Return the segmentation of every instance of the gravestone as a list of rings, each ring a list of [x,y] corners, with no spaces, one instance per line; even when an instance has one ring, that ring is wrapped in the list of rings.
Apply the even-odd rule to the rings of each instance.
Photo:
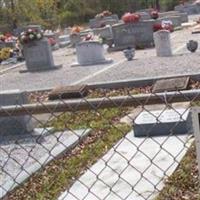
[[[68,86],[58,87],[52,90],[49,94],[49,100],[63,99],[74,98],[81,98],[86,96],[88,92],[87,87],[86,85],[75,85],[73,86]]]
[[[164,79],[156,81],[156,83],[154,84],[152,92],[155,93],[168,91],[169,93],[169,91],[186,90],[188,86],[190,78],[188,77],[180,77],[176,78]]]
[[[81,43],[81,37],[80,33],[73,33],[75,34],[70,34],[70,42],[73,47],[76,46],[80,41]]]
[[[198,4],[183,3],[185,4],[183,6],[183,4],[175,6],[174,10],[177,11],[181,12],[185,12],[189,15],[196,14],[200,13],[200,5]]]
[[[93,30],[94,35],[97,35],[101,37],[101,38],[108,39],[108,40],[113,38],[112,30],[111,26],[106,26],[106,27],[94,29]]]
[[[152,47],[154,43],[153,38],[153,28],[154,20],[147,20],[145,21],[140,21],[135,23],[131,23],[125,24],[123,23],[112,26],[113,38],[115,47],[112,49],[109,50],[123,50],[129,47],[138,48]]]
[[[158,57],[167,57],[172,56],[171,44],[170,39],[170,32],[166,30],[161,30],[154,33],[154,39],[156,51]]]
[[[182,12],[174,11],[169,11],[167,12],[159,13],[159,18],[168,17],[175,16],[179,16],[181,21],[181,23],[189,22],[188,21],[188,14],[183,12],[182,14]]]
[[[77,66],[81,65],[83,66],[90,65],[103,64],[110,63],[113,61],[110,59],[105,59],[104,53],[104,49],[102,44],[101,44],[97,41],[85,41],[76,45],[76,49],[77,59],[78,63],[72,64],[72,66]]]
[[[34,129],[32,122],[31,116],[27,115],[19,116],[9,116],[9,113],[7,117],[0,117],[0,133],[1,137],[10,136],[15,136],[24,134],[31,133]],[[12,90],[8,91],[4,91],[0,92],[0,106],[18,106],[29,103],[27,97],[25,93],[18,90]]]
[[[119,22],[119,18],[118,15],[114,14],[112,15],[107,17],[97,18],[91,19],[89,20],[89,24],[90,28],[100,28],[104,25],[111,25],[115,24]]]
[[[69,35],[63,35],[59,36],[59,45],[61,48],[64,47],[68,46],[70,43]]]
[[[72,30],[72,28],[70,27],[66,28],[65,28],[63,32],[65,35],[70,35]]]
[[[150,20],[151,18],[150,14],[146,12],[139,12],[135,13],[140,15],[140,19],[141,21],[146,20]]]
[[[144,111],[139,114],[136,118],[134,122],[134,135],[137,137],[150,137],[155,136],[174,135],[187,134],[190,132],[191,128],[191,122],[190,113],[189,109],[185,108],[174,108],[172,109],[152,110],[148,111]]]
[[[31,72],[38,71],[51,70],[60,68],[62,66],[55,66],[54,63],[53,57],[50,45],[49,44],[47,39],[43,38],[42,40],[33,41],[29,43],[24,45],[23,47],[27,70],[24,70],[20,72],[25,72],[29,71]]]
[[[167,21],[171,21],[174,27],[180,27],[182,23],[181,17],[179,16],[165,16],[167,17],[163,17],[156,20],[158,22]]]
[[[42,30],[42,26],[40,25],[29,25],[25,27],[25,31],[27,31],[29,29],[38,30],[38,32],[41,32]]]

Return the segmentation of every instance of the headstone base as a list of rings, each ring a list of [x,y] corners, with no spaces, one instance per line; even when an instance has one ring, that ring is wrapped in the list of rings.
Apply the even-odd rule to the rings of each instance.
[[[34,72],[48,71],[51,70],[57,70],[63,67],[61,66],[63,65],[57,65],[53,66],[49,68],[44,68],[40,69],[42,68],[34,69],[31,70],[29,69],[20,70],[19,72],[21,73]]]
[[[71,66],[71,67],[84,66],[100,65],[103,64],[109,64],[113,62],[113,60],[111,59],[105,59],[107,60],[98,61],[94,63],[95,62],[91,63],[92,62],[81,64],[77,63],[73,63]]]
[[[108,48],[108,52],[118,51],[122,51],[128,48],[128,47],[133,48],[135,48],[135,45],[125,45],[127,46],[122,46],[116,47],[118,46],[114,47],[110,47]]]

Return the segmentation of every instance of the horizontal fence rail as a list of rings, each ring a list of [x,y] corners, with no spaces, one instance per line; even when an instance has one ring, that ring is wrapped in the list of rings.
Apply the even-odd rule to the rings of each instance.
[[[64,100],[51,102],[47,102],[31,104],[26,104],[18,106],[19,105],[11,106],[2,106],[0,110],[0,116],[6,116],[9,114],[16,116],[17,115],[22,115],[27,113],[36,114],[40,114],[54,112],[59,112],[79,110],[86,110],[91,108],[96,109],[111,107],[122,106],[139,106],[144,104],[148,105],[152,104],[167,103],[169,104],[174,102],[195,101],[200,100],[200,90],[193,90],[191,91],[173,92],[163,93],[159,93],[154,95],[150,94],[133,95],[127,96],[112,97],[106,98],[83,99],[73,100]]]

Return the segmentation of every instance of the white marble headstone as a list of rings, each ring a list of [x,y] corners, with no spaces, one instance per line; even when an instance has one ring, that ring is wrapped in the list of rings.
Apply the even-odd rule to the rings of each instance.
[[[166,30],[161,30],[154,33],[154,41],[156,49],[157,56],[160,57],[167,57],[172,56],[171,44],[170,39],[170,32]]]
[[[77,43],[76,49],[78,65],[83,65],[81,66],[89,65],[102,64],[109,63],[113,60],[106,60],[105,56],[104,55],[104,49],[102,44],[97,41],[85,41],[78,44]],[[75,65],[77,65],[76,63]]]

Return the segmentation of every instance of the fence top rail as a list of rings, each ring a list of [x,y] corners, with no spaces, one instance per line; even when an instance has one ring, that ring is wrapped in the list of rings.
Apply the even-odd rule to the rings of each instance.
[[[94,109],[94,110],[102,108],[132,106],[134,107],[146,105],[163,103],[168,104],[176,102],[191,101],[195,101],[200,100],[200,89],[196,90],[171,92],[152,94],[143,94],[124,96],[98,98],[87,99],[87,98],[68,100],[62,100],[50,102],[41,102],[30,104],[16,105],[8,106],[4,106],[0,107],[0,117],[21,115],[32,114],[30,115],[37,114],[52,113],[61,112],[74,111]]]

